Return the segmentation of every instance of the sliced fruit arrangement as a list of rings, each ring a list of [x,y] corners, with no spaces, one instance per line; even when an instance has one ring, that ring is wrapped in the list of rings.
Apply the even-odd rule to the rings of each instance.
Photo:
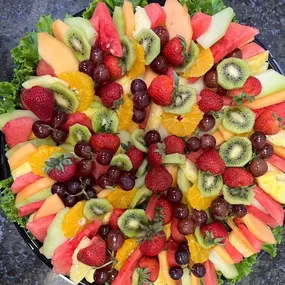
[[[251,41],[260,32],[256,29],[233,22],[234,12],[230,7],[221,9],[214,15],[208,15],[200,11],[190,17],[186,8],[176,0],[166,0],[164,8],[155,2],[142,7],[137,2],[124,0],[121,6],[115,6],[113,1],[99,2],[86,12],[85,17],[69,17],[49,23],[50,29],[35,33],[39,62],[35,63],[33,75],[20,82],[19,101],[14,103],[26,110],[16,110],[0,115],[0,128],[4,134],[9,149],[6,153],[12,178],[0,185],[8,185],[9,201],[13,201],[6,214],[18,213],[18,219],[29,218],[25,228],[43,244],[40,252],[52,262],[54,272],[68,276],[76,285],[85,279],[89,284],[138,285],[154,284],[159,285],[217,285],[220,274],[233,282],[243,274],[239,272],[242,262],[264,249],[274,247],[279,241],[276,233],[284,223],[285,182],[285,77],[273,70],[268,70],[268,52]],[[0,89],[8,93],[12,84],[0,82]]]

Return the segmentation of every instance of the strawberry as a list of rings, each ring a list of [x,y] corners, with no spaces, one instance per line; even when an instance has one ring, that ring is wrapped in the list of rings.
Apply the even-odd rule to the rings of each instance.
[[[214,245],[218,243],[224,243],[228,235],[226,229],[222,223],[218,221],[216,221],[209,224],[202,226],[201,226],[200,230],[202,235],[204,238],[205,242],[209,245]]]
[[[164,142],[165,146],[165,152],[166,154],[170,154],[177,153],[184,154],[184,143],[182,139],[174,135],[170,135],[165,138],[163,142]]]
[[[146,210],[145,210],[147,218],[149,219],[147,220],[153,221],[155,217],[156,211],[156,204],[159,198],[157,194],[153,193],[155,194],[152,194],[147,204]]]
[[[207,113],[211,111],[217,112],[218,111],[223,107],[223,100],[221,96],[220,96],[216,93],[215,92],[208,89],[204,89],[200,92],[200,96],[201,98],[198,104],[199,107],[202,112]]]
[[[30,110],[41,120],[46,122],[51,120],[54,108],[55,102],[55,100],[53,92],[49,89],[38,86],[35,86],[29,89],[25,89],[21,94],[21,101],[23,105],[26,108]]]
[[[96,152],[104,148],[108,149],[114,153],[117,151],[120,145],[120,140],[118,136],[114,134],[104,133],[96,133],[91,136],[90,143],[93,151]]]
[[[163,225],[164,225],[170,222],[172,218],[173,211],[173,207],[172,206],[165,198],[161,197],[162,198],[159,198],[156,204],[157,217],[154,218],[157,220],[162,220]]]
[[[110,82],[108,83],[107,83],[101,87],[98,93],[99,97],[101,97],[102,102],[105,107],[110,108],[117,109],[122,103],[123,88],[122,87],[119,83],[115,82]]]
[[[243,87],[241,88],[230,90],[227,93],[228,96],[232,97],[241,96],[244,92],[247,97],[256,96],[260,94],[262,90],[262,85],[260,81],[255,77],[251,76],[249,76],[245,83]]]
[[[224,172],[223,175],[223,180],[226,185],[233,188],[238,187],[246,187],[251,185],[255,182],[251,173],[242,168],[227,167]]]
[[[196,160],[197,168],[203,171],[208,171],[212,173],[214,175],[223,173],[225,169],[225,164],[224,162],[217,151],[215,150],[209,150],[200,155],[198,159]]]
[[[86,248],[80,249],[77,255],[77,260],[87,265],[95,267],[99,267],[103,265],[105,261],[106,255],[106,244],[104,240],[99,236],[95,236],[92,240],[92,244]]]
[[[167,190],[171,187],[173,180],[173,179],[172,175],[168,172],[166,168],[162,166],[157,166],[159,167],[152,167],[148,172],[145,179],[145,184],[148,189],[156,193],[159,192],[163,192]]]
[[[184,38],[180,37],[174,37],[167,43],[162,52],[163,54],[168,60],[171,64],[175,66],[179,66],[183,64],[185,59],[186,42],[185,42]]]
[[[173,97],[173,89],[174,91],[173,83],[169,77],[165,75],[162,75],[155,77],[152,81],[148,89],[148,95],[152,98],[153,102],[161,106],[168,106],[172,103]]]
[[[119,230],[118,221],[119,217],[123,214],[125,210],[123,209],[113,209],[113,211],[110,217],[110,219],[109,223],[112,229],[117,230]]]
[[[282,123],[285,124],[285,101],[283,101],[283,102],[266,107],[258,109],[251,110],[255,112],[257,118],[258,117],[265,111],[268,110],[270,110],[279,117],[283,118],[283,119]]]
[[[147,157],[148,161],[151,166],[156,167],[162,164],[163,157],[165,153],[165,145],[162,143],[157,143],[150,145],[150,147],[148,148]]]
[[[134,146],[132,146],[126,153],[126,154],[130,159],[132,163],[133,168],[131,169],[136,170],[141,166],[141,165],[144,159],[144,153],[140,150],[138,149]]]
[[[125,72],[125,69],[123,63],[121,59],[112,55],[107,55],[104,60],[104,63],[108,70],[111,78],[112,80],[116,80],[119,79],[124,76]]]
[[[50,76],[56,77],[56,75],[53,68],[48,63],[42,59],[38,62],[36,70],[36,74],[37,76],[52,75]]]
[[[70,154],[64,154],[58,157],[52,157],[47,161],[45,162],[46,166],[45,170],[49,177],[54,180],[58,182],[65,182],[71,179],[76,173],[76,169],[77,169],[76,165],[76,161],[74,157]]]
[[[159,273],[159,263],[156,257],[149,257],[143,256],[145,257],[142,257],[138,264],[138,268],[143,269],[144,273],[143,275],[146,276],[145,274],[147,274],[147,278],[146,278],[145,282],[141,282],[141,277],[140,279],[141,284],[146,285],[150,283],[147,281],[153,282],[157,280]],[[142,272],[141,269],[138,273]],[[139,275],[141,276],[141,274]]]

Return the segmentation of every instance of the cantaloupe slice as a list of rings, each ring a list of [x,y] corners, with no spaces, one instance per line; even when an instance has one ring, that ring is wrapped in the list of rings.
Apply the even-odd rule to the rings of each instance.
[[[172,176],[173,180],[172,187],[176,187],[177,185],[177,178],[178,168],[177,166],[169,165],[170,166],[166,166],[166,168],[168,171]]]
[[[69,26],[59,19],[52,23],[52,30],[54,35],[59,41],[64,42],[64,34],[69,30]]]
[[[220,131],[218,130],[217,130],[212,134],[216,140],[216,145],[219,145],[223,143],[224,141],[225,143],[225,140]]]
[[[162,272],[162,274],[166,282],[165,284],[170,285],[176,285],[176,284],[175,280],[172,279],[169,274],[169,267],[167,257],[167,251],[165,250],[163,251],[161,251],[158,256],[160,268],[160,272]]]
[[[191,280],[190,284],[193,285],[200,285],[200,278],[196,277],[192,272],[191,274]]]
[[[224,125],[220,125],[218,128],[218,129],[225,141],[226,141],[233,137],[235,135],[232,133],[227,131],[223,126]]]
[[[285,159],[285,148],[280,146],[274,146],[273,144],[274,149],[274,153],[278,156],[284,159]]]
[[[34,217],[33,221],[35,221],[41,218],[51,215],[56,214],[66,207],[64,206],[62,201],[57,194],[54,194],[46,199],[44,203],[41,207],[36,213]]]
[[[215,250],[222,258],[226,263],[230,264],[234,264],[234,261],[233,260],[225,248],[225,247],[219,245],[217,246],[212,250]]]
[[[158,74],[153,71],[152,70],[150,67],[147,67],[145,73],[144,80],[147,85],[147,87],[149,87],[154,78],[158,76]]]
[[[79,66],[79,62],[75,57],[70,49],[63,43],[58,40],[47,33],[38,33],[38,48],[39,56],[49,64],[54,70],[56,75],[58,75],[65,72],[78,71]]]
[[[130,37],[133,37],[133,33],[135,29],[135,18],[134,14],[133,7],[132,3],[129,1],[125,0],[123,6],[123,11],[125,22],[125,34]]]
[[[45,178],[40,179],[24,188],[21,192],[17,194],[16,198],[15,203],[18,204],[23,200],[26,198],[39,192],[43,189],[51,186],[56,182],[48,177],[43,177]]]
[[[188,13],[180,3],[176,0],[166,0],[164,7],[164,9],[166,13],[166,27],[169,33],[171,39],[172,38],[178,36],[182,36],[185,40],[187,45],[187,49],[189,47],[192,39],[193,32],[190,17]]]
[[[15,152],[8,161],[11,171],[12,171],[21,165],[28,161],[29,158],[31,154],[37,150],[35,146],[33,144],[29,143],[26,144]]]

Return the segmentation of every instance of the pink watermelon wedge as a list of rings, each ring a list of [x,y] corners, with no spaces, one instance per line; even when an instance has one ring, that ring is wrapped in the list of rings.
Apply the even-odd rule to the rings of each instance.
[[[248,44],[247,44],[239,48],[242,52],[242,59],[247,59],[254,56],[259,54],[265,51],[264,49],[257,44],[253,42]]]
[[[91,239],[96,235],[98,230],[101,225],[101,221],[95,221],[90,224],[82,231],[78,234],[72,239],[66,241],[56,249],[52,258],[53,270],[55,273],[60,274],[65,274],[63,275],[69,274],[71,266],[72,266],[72,256],[75,250],[82,239],[86,236]]]
[[[4,126],[2,130],[5,135],[5,138],[8,145],[11,148],[20,143],[28,140],[31,132],[34,121],[31,117],[21,117],[7,122]]]
[[[151,22],[151,28],[154,28],[160,26],[164,24],[166,20],[166,14],[162,6],[157,3],[151,3],[144,7],[149,18]]]
[[[91,23],[97,32],[99,39],[99,43],[102,49],[107,52],[119,57],[123,57],[123,52],[121,44],[118,33],[116,27],[113,22],[108,9],[105,3],[101,2],[96,4],[96,8],[90,20]]]
[[[90,130],[92,130],[92,122],[90,118],[88,117],[83,113],[80,113],[79,112],[72,114],[68,115],[68,117],[67,121],[64,125],[60,126],[65,130],[68,130],[72,125],[77,124],[77,123],[85,126]]]
[[[209,15],[205,14],[201,12],[196,12],[191,19],[192,28],[193,30],[193,34],[192,39],[195,40],[202,35],[209,29],[212,19],[213,18]]]
[[[41,176],[36,175],[31,172],[28,173],[23,175],[16,178],[16,179],[13,183],[11,187],[12,192],[15,194],[19,192],[23,189],[28,185],[31,184],[36,181],[42,178]]]
[[[31,232],[39,241],[43,242],[47,234],[47,230],[49,226],[53,220],[55,216],[56,215],[50,215],[48,216],[47,216],[32,222],[28,222],[26,226],[29,232]]]
[[[248,229],[244,224],[239,224],[238,227],[240,231],[245,237],[253,247],[256,251],[256,252],[260,252],[262,247],[262,242],[255,237]]]
[[[238,47],[243,43],[255,36],[260,32],[256,29],[248,26],[241,25],[237,23],[231,23],[226,33],[222,39],[221,39],[211,47],[211,50],[213,54],[215,63],[219,62],[222,59],[228,54]]]
[[[21,207],[18,209],[18,213],[19,217],[23,217],[31,214],[35,212],[43,205],[44,201],[43,199],[42,201],[31,203]]]
[[[224,244],[225,248],[230,255],[234,262],[234,263],[238,263],[243,260],[243,256],[242,255],[230,242],[228,238],[224,240],[226,241],[225,242]]]
[[[274,154],[272,154],[274,155],[270,158],[266,160],[281,171],[285,173],[285,160],[284,160],[278,156]]]
[[[248,206],[247,209],[248,213],[250,213],[257,218],[262,221],[266,224],[272,228],[276,228],[278,225],[277,221],[270,216],[269,214],[265,214],[265,213],[261,211],[257,208],[253,206]]]
[[[217,276],[216,270],[213,264],[210,260],[207,260],[204,264],[206,271],[206,275],[204,277],[204,281],[205,285],[217,285],[219,284]]]

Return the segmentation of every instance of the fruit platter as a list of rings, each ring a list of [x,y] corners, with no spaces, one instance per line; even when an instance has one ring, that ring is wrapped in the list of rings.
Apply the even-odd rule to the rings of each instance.
[[[93,1],[85,11],[74,16],[67,14],[64,19],[53,19],[51,15],[42,15],[35,30],[27,34],[11,52],[15,65],[12,82],[0,82],[1,176],[1,208],[37,255],[56,273],[76,284],[112,285],[202,285],[235,284],[251,272],[259,254],[264,251],[275,257],[281,240],[284,221],[285,187],[285,77],[267,49],[255,38],[259,33],[259,29],[239,24],[232,8],[225,6],[222,1],[190,1],[166,0],[164,4],[122,0]]]

